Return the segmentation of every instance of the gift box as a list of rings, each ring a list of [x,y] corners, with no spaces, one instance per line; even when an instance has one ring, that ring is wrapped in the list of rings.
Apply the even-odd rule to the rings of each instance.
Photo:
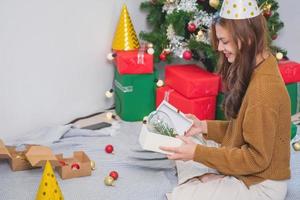
[[[56,169],[62,179],[69,179],[78,177],[89,176],[91,175],[91,161],[85,152],[81,151],[76,151],[73,153],[73,157],[65,158],[64,159],[63,154],[60,154],[56,155],[57,158],[60,164],[60,165],[56,167]]]
[[[289,83],[291,84],[286,84],[286,87],[290,97],[291,105],[291,115],[293,115],[297,113],[298,93],[298,84],[296,83]]]
[[[122,74],[148,74],[153,73],[153,55],[151,55],[145,52],[140,52],[137,50],[133,51],[117,51],[116,53],[115,64],[119,73]]]
[[[117,70],[115,70],[115,77],[114,84],[115,96],[114,94],[115,102],[115,106],[116,112],[120,117],[122,119],[126,121],[138,121],[143,119],[143,117],[148,115],[151,111],[155,110],[155,94],[156,82],[155,84],[157,73],[155,72],[152,74],[125,75],[119,74]]]
[[[295,62],[291,61],[280,61],[278,65],[279,65],[279,69],[283,78],[284,81],[287,85],[287,83],[291,83],[300,82],[300,63]]]
[[[166,154],[170,154],[170,152],[163,151],[158,147],[162,146],[177,147],[181,145],[182,141],[181,140],[177,138],[164,135],[158,133],[153,131],[153,126],[152,128],[151,125],[151,121],[147,121],[146,124],[143,124],[139,137],[139,142],[142,148],[145,150],[153,151]],[[179,135],[184,135],[184,132],[189,129],[192,125],[193,122],[189,119],[185,117],[185,115],[176,108],[164,100],[158,107],[157,110],[158,111],[165,114],[163,115],[166,117],[161,117],[164,122],[168,124],[170,129],[171,128],[175,130],[173,131]],[[147,128],[150,126],[151,128]]]
[[[5,145],[1,139],[0,142],[0,159],[7,159],[12,170],[13,171],[20,171],[27,170],[43,166],[48,159],[55,167],[58,163],[56,159],[56,158],[48,147],[29,145],[25,145],[23,149],[22,150],[18,149],[14,146],[5,146]]]
[[[164,87],[157,88],[156,93],[156,103],[157,107],[164,99],[167,94],[167,101],[174,106],[184,113],[189,113],[193,114],[199,118],[199,119],[203,120],[208,119],[206,120],[211,120],[215,119],[216,101],[216,96],[212,96],[196,98],[190,99],[180,94],[175,90],[172,88],[168,86],[164,86]]]
[[[201,68],[196,65],[174,65],[166,67],[165,76],[165,81],[166,85],[170,86],[178,92],[184,96],[188,98],[194,98],[210,96],[216,96],[218,93],[220,81],[220,77],[218,75],[208,72]]]

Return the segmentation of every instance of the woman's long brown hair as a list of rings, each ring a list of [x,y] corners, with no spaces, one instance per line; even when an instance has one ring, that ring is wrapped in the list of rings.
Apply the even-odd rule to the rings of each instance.
[[[250,19],[232,20],[218,17],[214,19],[211,31],[212,43],[213,49],[218,50],[218,40],[216,34],[216,24],[220,25],[232,34],[232,41],[238,50],[237,51],[236,57],[233,63],[229,63],[223,53],[219,51],[218,71],[222,78],[223,86],[225,90],[225,97],[222,105],[226,119],[235,119],[237,116],[250,81],[251,76],[256,66],[256,59],[257,55],[262,55],[268,48],[268,44],[269,42],[266,21],[263,15],[258,16]]]

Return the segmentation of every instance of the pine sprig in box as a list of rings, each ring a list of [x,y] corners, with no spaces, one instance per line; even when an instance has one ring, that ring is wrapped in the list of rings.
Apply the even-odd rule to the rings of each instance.
[[[157,110],[152,113],[148,116],[147,122],[143,124],[142,128],[140,133],[139,140],[141,147],[145,150],[153,151],[166,154],[169,154],[169,152],[163,151],[158,147],[162,146],[167,146],[176,147],[181,145],[182,141],[174,136],[179,135],[184,135],[184,132],[188,130],[192,125],[193,122],[190,119],[186,118],[184,114],[165,100],[158,106]]]

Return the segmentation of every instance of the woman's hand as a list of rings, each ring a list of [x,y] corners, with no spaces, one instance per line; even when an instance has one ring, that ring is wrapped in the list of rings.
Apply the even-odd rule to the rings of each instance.
[[[193,160],[194,156],[194,154],[197,144],[191,141],[190,138],[183,136],[176,136],[183,141],[183,144],[181,146],[177,147],[169,147],[161,146],[160,149],[166,151],[173,153],[169,155],[167,155],[168,159],[175,160],[185,160],[183,161],[189,160]]]
[[[207,133],[207,125],[206,121],[200,121],[195,115],[191,114],[186,114],[185,116],[193,121],[193,124],[189,130],[185,132],[185,136],[191,136],[203,133]]]

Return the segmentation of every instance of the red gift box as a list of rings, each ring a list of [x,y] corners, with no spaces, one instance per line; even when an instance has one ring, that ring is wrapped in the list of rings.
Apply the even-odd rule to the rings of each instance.
[[[196,65],[172,65],[166,67],[166,71],[165,78],[166,85],[170,86],[180,93],[186,97],[191,98],[203,97],[208,96],[215,96],[218,94],[220,78],[218,75],[206,71],[206,70],[202,69]]]
[[[166,100],[175,107],[184,113],[189,113],[193,114],[202,120],[207,119],[211,120],[215,119],[216,100],[216,96],[203,97],[190,99],[183,96],[170,87],[166,86],[158,88],[157,87],[156,94],[156,107],[158,107],[165,97],[166,92],[170,93],[169,94]]]
[[[280,61],[278,65],[279,65],[279,69],[283,78],[283,79],[286,84],[291,83],[300,82],[300,63],[299,63],[292,61]]]
[[[133,51],[118,51],[116,52],[116,56],[115,63],[120,74],[149,74],[153,73],[153,55],[151,55],[145,52],[139,53],[138,49]]]

